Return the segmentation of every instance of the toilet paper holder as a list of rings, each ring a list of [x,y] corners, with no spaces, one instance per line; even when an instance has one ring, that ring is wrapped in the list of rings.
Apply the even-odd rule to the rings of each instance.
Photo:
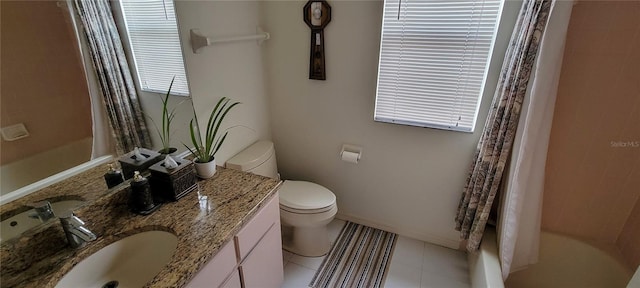
[[[340,154],[341,160],[352,163],[357,164],[361,158],[362,156],[362,147],[354,145],[348,144],[343,144],[342,147]]]

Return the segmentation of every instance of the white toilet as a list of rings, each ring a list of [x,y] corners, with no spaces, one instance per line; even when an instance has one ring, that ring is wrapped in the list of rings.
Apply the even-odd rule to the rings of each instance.
[[[320,256],[326,254],[330,249],[330,243],[328,237],[327,224],[331,222],[337,213],[336,197],[331,191],[320,185],[310,182],[285,180],[279,190],[280,213],[283,233],[283,248],[289,251],[304,256]],[[233,157],[226,162],[227,168],[249,172],[276,179],[280,177],[277,172],[274,145],[269,141],[258,141]]]

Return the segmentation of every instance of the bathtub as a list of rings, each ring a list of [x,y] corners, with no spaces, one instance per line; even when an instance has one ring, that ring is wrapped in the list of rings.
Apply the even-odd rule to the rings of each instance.
[[[0,183],[0,205],[2,205],[56,183],[94,167],[108,163],[113,161],[113,156],[109,155],[98,157],[91,160],[92,138],[88,138],[71,143],[61,147],[55,148],[9,164],[0,166],[0,177],[2,180]]]
[[[89,137],[84,139],[68,143],[60,147],[57,147],[19,160],[5,165],[0,166],[0,174],[2,178],[2,183],[0,183],[0,195],[3,196],[11,192],[70,168],[91,160],[92,144],[93,138]]]
[[[590,287],[623,288],[627,287],[633,275],[633,271],[625,265],[618,250],[613,245],[609,247],[576,239],[568,236],[546,231],[542,231],[541,236],[539,262],[523,270],[511,273],[503,286],[509,288],[522,288],[537,287],[553,288]],[[472,277],[473,287],[496,287],[496,285],[486,284],[489,279],[499,279],[501,272],[498,264],[495,238],[489,238],[494,241],[483,241],[482,252],[494,256],[494,266],[486,265],[487,261],[476,261],[475,266],[470,266],[472,275],[474,269],[484,271],[482,277]],[[483,255],[487,258],[493,258]]]

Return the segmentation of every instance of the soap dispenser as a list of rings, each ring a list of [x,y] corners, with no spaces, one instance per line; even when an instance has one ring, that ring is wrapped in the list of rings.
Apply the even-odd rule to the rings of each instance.
[[[104,178],[109,189],[114,187],[118,185],[123,182],[124,182],[124,179],[122,173],[118,170],[116,170],[113,166],[113,164],[108,164],[108,172],[104,174]]]
[[[157,209],[160,205],[155,204],[153,198],[150,188],[149,182],[146,178],[141,175],[139,171],[135,171],[134,174],[133,179],[130,185],[131,189],[129,199],[129,206],[131,211],[137,214],[146,215],[150,214]]]

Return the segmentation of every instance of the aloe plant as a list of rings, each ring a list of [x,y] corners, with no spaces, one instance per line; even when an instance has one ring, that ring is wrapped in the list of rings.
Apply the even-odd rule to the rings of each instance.
[[[191,148],[186,145],[184,146],[196,157],[195,161],[199,163],[206,163],[214,160],[215,155],[223,144],[229,132],[225,130],[223,135],[219,135],[219,130],[222,122],[231,109],[241,102],[233,102],[230,104],[231,100],[226,97],[222,97],[218,102],[213,110],[210,114],[207,124],[204,138],[196,132],[193,118],[190,122],[190,132],[192,143],[195,148]]]

